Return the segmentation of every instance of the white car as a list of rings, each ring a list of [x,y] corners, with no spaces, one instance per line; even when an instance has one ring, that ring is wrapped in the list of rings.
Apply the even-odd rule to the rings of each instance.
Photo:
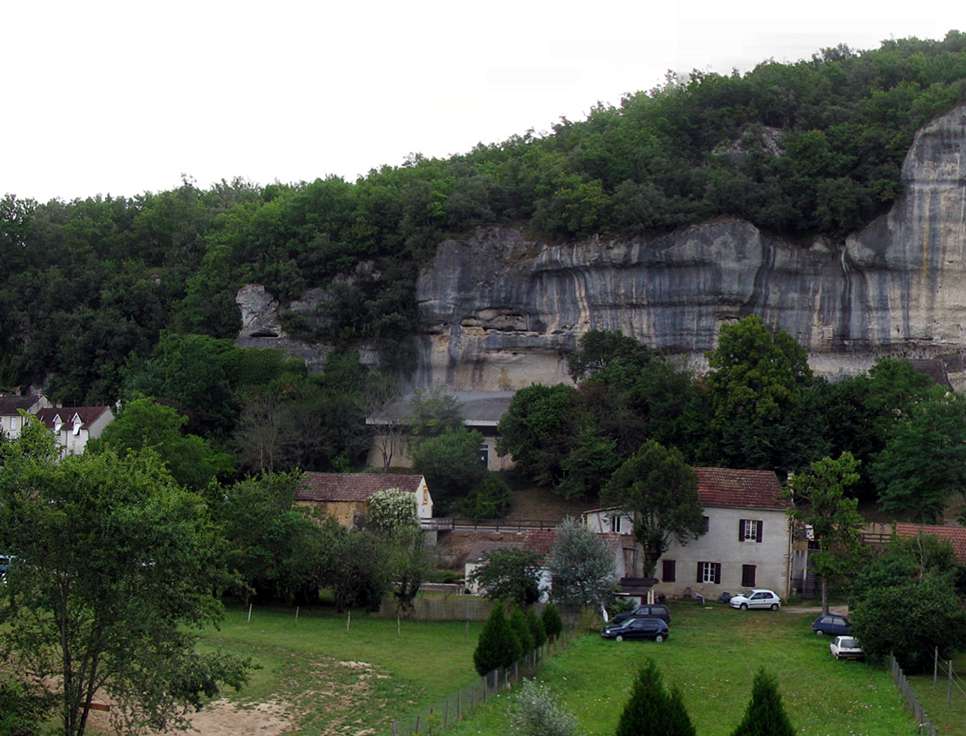
[[[729,602],[730,606],[733,608],[745,610],[755,608],[778,610],[781,605],[781,599],[773,591],[765,589],[754,589],[742,593],[732,597]]]
[[[859,659],[864,657],[864,653],[857,639],[850,636],[838,636],[833,639],[829,646],[832,656],[837,659]]]

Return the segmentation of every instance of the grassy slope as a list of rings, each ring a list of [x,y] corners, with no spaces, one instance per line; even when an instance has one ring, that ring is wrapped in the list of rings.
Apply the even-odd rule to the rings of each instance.
[[[561,696],[563,702],[590,736],[613,734],[636,668],[647,655],[655,658],[667,681],[681,687],[699,736],[728,736],[740,720],[749,698],[753,673],[761,664],[778,675],[786,707],[801,736],[910,736],[916,731],[887,672],[858,663],[833,661],[828,654],[829,638],[815,636],[809,629],[810,615],[763,612],[742,612],[721,608],[704,609],[681,605],[672,607],[672,639],[660,645],[649,642],[608,642],[592,635],[578,640],[568,650],[547,663],[541,677]],[[507,731],[505,695],[486,706],[452,733],[462,736],[503,736]]]
[[[966,695],[954,688],[951,701],[947,706],[947,684],[943,678],[945,673],[941,670],[938,683],[934,686],[931,673],[909,678],[922,705],[931,721],[944,736],[966,736]],[[953,664],[954,672],[958,674],[961,682],[966,678],[966,651],[956,657]]]
[[[296,625],[292,611],[260,609],[256,607],[251,625],[242,610],[229,610],[221,629],[204,635],[203,646],[251,657],[261,668],[253,673],[248,684],[240,693],[228,696],[243,703],[279,699],[294,705],[300,716],[300,733],[355,733],[366,728],[385,728],[391,719],[440,700],[454,690],[474,680],[472,655],[480,625],[471,623],[465,639],[463,623],[402,623],[402,635],[397,637],[395,621],[374,619],[354,614],[349,633],[344,618],[316,612],[303,613]]]

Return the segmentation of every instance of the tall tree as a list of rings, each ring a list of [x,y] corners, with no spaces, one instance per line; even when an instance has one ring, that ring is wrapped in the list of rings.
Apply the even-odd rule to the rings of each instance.
[[[916,405],[908,418],[897,425],[884,449],[875,458],[872,471],[879,493],[879,504],[885,511],[912,515],[917,521],[932,522],[941,519],[949,500],[956,495],[966,498],[966,395],[948,394]]]
[[[707,450],[712,459],[729,467],[765,468],[792,471],[821,456],[825,450],[820,415],[814,409],[815,395],[810,390],[812,375],[804,348],[785,332],[770,330],[758,316],[749,316],[734,324],[722,327],[717,348],[707,356],[711,370],[707,378],[712,409],[710,429],[714,445]]]
[[[828,614],[828,583],[830,579],[845,572],[855,560],[861,540],[860,533],[864,520],[857,510],[858,500],[846,496],[846,490],[859,480],[858,461],[847,451],[837,459],[827,457],[812,463],[807,470],[794,475],[789,482],[794,505],[788,512],[793,519],[811,527],[818,550],[810,554],[810,561],[821,580],[822,613]]]
[[[557,527],[547,566],[552,574],[554,599],[564,606],[575,608],[585,606],[600,607],[610,598],[616,579],[615,561],[613,554],[601,538],[585,526],[570,517]]]
[[[0,642],[17,663],[14,669],[40,686],[59,691],[64,736],[78,736],[85,732],[95,693],[109,691],[115,703],[112,716],[123,731],[136,733],[146,728],[184,727],[186,714],[225,684],[240,686],[248,664],[221,652],[199,653],[195,647],[200,629],[219,620],[222,606],[214,595],[229,582],[223,545],[201,498],[179,487],[154,453],[143,451],[120,457],[111,451],[68,457],[57,463],[51,437],[38,422],[30,422],[21,440],[4,445],[0,474],[0,535],[16,560],[7,575],[7,593],[0,604]]]
[[[692,468],[685,463],[679,449],[664,447],[653,440],[647,442],[615,471],[603,494],[603,501],[632,515],[635,539],[642,548],[644,575],[651,576],[659,559],[667,550],[674,539],[682,544],[704,533],[702,508],[697,491],[697,478]]]
[[[755,675],[751,700],[742,721],[733,733],[733,736],[795,736],[795,730],[785,712],[777,682],[773,676],[760,669]]]

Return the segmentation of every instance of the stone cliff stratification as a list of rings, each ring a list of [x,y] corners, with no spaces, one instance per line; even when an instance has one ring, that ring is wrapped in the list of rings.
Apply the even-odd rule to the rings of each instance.
[[[457,389],[504,389],[567,379],[565,356],[588,329],[615,329],[668,352],[688,356],[700,368],[704,353],[713,348],[721,325],[748,314],[758,314],[769,324],[786,330],[808,348],[814,369],[827,375],[868,368],[881,355],[944,358],[955,384],[966,379],[963,357],[966,347],[966,105],[931,122],[919,132],[903,166],[904,194],[887,213],[838,244],[822,238],[800,243],[762,232],[751,223],[736,219],[720,219],[652,238],[592,239],[564,245],[538,243],[512,228],[482,228],[466,238],[441,242],[434,260],[421,274],[417,285],[421,327],[416,384],[445,383]]]

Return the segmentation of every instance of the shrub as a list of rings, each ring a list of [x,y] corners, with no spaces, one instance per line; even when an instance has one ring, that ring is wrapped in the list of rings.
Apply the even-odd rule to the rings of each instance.
[[[596,608],[609,599],[616,580],[614,556],[600,536],[572,518],[568,518],[557,528],[548,566],[552,574],[555,600],[568,607],[592,606]]]
[[[653,661],[648,659],[640,669],[633,687],[631,696],[622,713],[618,725],[617,736],[663,736],[693,733],[693,729],[689,732],[690,721],[682,704],[673,706],[674,712],[672,716],[672,703],[663,685],[661,675]]]
[[[432,491],[436,503],[443,510],[457,497],[465,495],[482,481],[487,472],[479,460],[479,449],[483,441],[482,435],[477,432],[462,427],[445,431],[437,436],[422,438],[416,441],[412,453],[414,468],[426,477],[427,482]]]
[[[369,498],[366,511],[366,526],[376,533],[385,536],[391,536],[400,532],[418,528],[417,509],[415,495],[395,488],[378,491]]]
[[[534,551],[523,549],[495,549],[486,554],[484,563],[473,574],[471,578],[481,589],[488,598],[513,602],[522,607],[535,603],[539,597],[538,582],[541,556]]]
[[[795,736],[795,732],[784,710],[776,679],[760,668],[754,680],[752,697],[742,722],[733,733],[733,736]]]
[[[511,666],[520,656],[520,644],[517,638],[505,616],[502,605],[495,606],[480,635],[474,655],[474,665],[479,675],[484,675],[496,669]]]
[[[556,640],[562,632],[563,626],[559,612],[554,604],[551,601],[544,609],[542,615],[542,621],[547,638],[551,641]]]
[[[40,732],[40,725],[46,715],[48,708],[48,704],[42,696],[30,692],[22,685],[16,682],[0,680],[0,736],[33,736]]]
[[[520,644],[520,650],[521,656],[527,654],[533,650],[535,646],[535,641],[526,617],[522,609],[518,607],[514,607],[510,616],[510,623],[517,640]]]
[[[579,733],[575,719],[563,710],[548,687],[531,680],[526,680],[516,698],[511,710],[511,733],[517,736],[575,736]]]
[[[500,518],[506,515],[510,508],[512,497],[511,490],[505,481],[498,475],[490,473],[482,481],[479,485],[457,504],[457,510],[460,515],[476,521]]]
[[[534,648],[538,648],[544,645],[547,640],[547,635],[541,618],[536,615],[532,609],[527,609],[526,614],[527,622],[534,640]]]
[[[682,695],[680,689],[676,687],[672,687],[668,701],[668,727],[663,736],[696,736],[696,732],[684,705]]]

